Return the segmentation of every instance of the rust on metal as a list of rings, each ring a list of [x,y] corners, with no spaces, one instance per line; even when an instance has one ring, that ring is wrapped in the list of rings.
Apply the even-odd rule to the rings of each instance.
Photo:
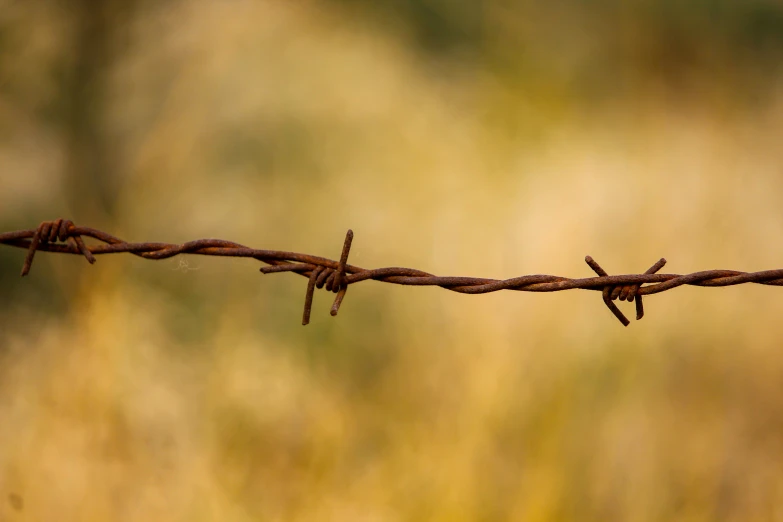
[[[605,304],[624,326],[630,322],[615,304],[615,300],[635,302],[637,321],[645,315],[641,296],[656,294],[684,285],[718,287],[750,283],[777,286],[783,286],[783,269],[770,270],[750,273],[730,270],[711,270],[682,275],[657,273],[667,262],[662,258],[643,274],[609,275],[590,255],[584,259],[598,276],[575,279],[551,275],[528,275],[502,280],[488,278],[436,276],[420,270],[398,267],[367,269],[347,263],[354,233],[348,229],[339,261],[312,255],[285,251],[255,249],[233,242],[217,239],[205,239],[176,244],[152,242],[130,243],[100,230],[75,225],[69,219],[42,222],[37,228],[4,233],[0,233],[0,244],[27,249],[21,275],[29,275],[36,251],[41,251],[81,255],[91,264],[96,261],[95,255],[128,253],[147,259],[167,259],[181,254],[252,258],[266,264],[259,269],[262,274],[292,272],[308,278],[302,324],[308,324],[315,290],[323,288],[336,294],[330,313],[336,316],[350,285],[367,280],[410,286],[437,286],[451,291],[468,294],[480,294],[504,290],[535,292],[550,292],[577,289],[600,291]],[[83,237],[89,237],[101,242],[89,246],[84,243]]]
[[[630,322],[613,302],[615,300],[619,298],[621,301],[636,302],[636,320],[640,320],[644,315],[642,296],[639,292],[641,284],[626,284],[624,285],[607,285],[602,290],[603,301],[606,305],[624,326],[628,326]],[[586,256],[585,261],[600,277],[608,277],[608,275],[592,257]],[[666,260],[662,258],[651,267],[643,275],[654,274],[666,264]]]

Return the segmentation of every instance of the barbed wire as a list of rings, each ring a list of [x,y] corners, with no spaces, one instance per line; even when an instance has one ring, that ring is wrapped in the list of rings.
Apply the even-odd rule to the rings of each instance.
[[[152,242],[130,243],[97,229],[77,226],[70,220],[59,219],[54,221],[44,221],[35,229],[22,230],[0,234],[0,244],[28,249],[20,275],[25,276],[30,272],[36,251],[42,251],[83,255],[91,265],[96,262],[95,255],[128,253],[147,259],[161,260],[182,254],[253,258],[266,264],[259,271],[264,274],[291,272],[308,278],[302,325],[309,324],[314,291],[323,288],[336,294],[330,314],[336,316],[350,285],[368,280],[411,286],[438,286],[451,291],[467,294],[480,294],[504,290],[535,292],[550,292],[577,289],[600,291],[605,304],[623,325],[627,326],[629,321],[615,304],[615,300],[635,302],[637,321],[644,316],[642,296],[663,292],[683,285],[721,287],[749,283],[783,286],[783,269],[770,270],[750,273],[730,270],[711,270],[682,275],[678,274],[658,274],[667,261],[662,258],[642,274],[608,275],[594,259],[587,255],[585,261],[599,276],[575,279],[551,275],[528,275],[502,280],[487,278],[437,276],[420,270],[398,267],[367,269],[347,263],[354,233],[348,229],[339,261],[313,255],[283,251],[256,249],[222,239],[202,239],[180,244]],[[99,240],[102,244],[86,245],[83,236]]]

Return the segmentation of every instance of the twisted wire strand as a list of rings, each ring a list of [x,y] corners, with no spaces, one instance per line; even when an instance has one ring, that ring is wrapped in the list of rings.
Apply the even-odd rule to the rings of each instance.
[[[438,276],[416,269],[397,267],[367,269],[347,263],[354,233],[348,229],[339,261],[308,254],[273,250],[256,249],[222,239],[201,239],[179,244],[152,242],[130,243],[100,230],[77,226],[70,220],[60,219],[41,223],[38,228],[0,233],[0,244],[27,249],[21,276],[29,274],[36,252],[41,251],[82,255],[91,264],[96,262],[96,255],[128,253],[147,259],[159,260],[185,254],[198,255],[253,258],[265,264],[259,271],[264,274],[292,272],[308,278],[302,324],[309,324],[314,291],[323,288],[336,294],[330,313],[336,317],[349,285],[368,280],[411,286],[437,286],[452,291],[467,294],[481,294],[504,290],[535,292],[550,292],[574,289],[596,290],[601,292],[604,303],[623,325],[627,326],[630,322],[613,302],[617,299],[636,303],[636,319],[640,320],[644,314],[642,296],[656,294],[684,285],[712,287],[721,287],[749,283],[777,286],[783,286],[783,269],[754,272],[745,272],[730,270],[710,270],[686,274],[658,274],[667,261],[662,258],[643,274],[609,275],[589,255],[584,260],[599,276],[576,279],[544,274],[528,275],[502,280],[487,278]],[[100,244],[86,245],[83,240],[84,236],[98,240]]]

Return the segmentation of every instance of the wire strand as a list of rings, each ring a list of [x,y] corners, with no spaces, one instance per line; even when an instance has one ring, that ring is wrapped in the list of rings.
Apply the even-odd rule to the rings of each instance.
[[[147,259],[159,260],[181,255],[197,255],[252,258],[266,264],[259,269],[262,274],[292,272],[308,278],[303,317],[303,323],[308,325],[314,290],[323,287],[336,294],[330,313],[336,315],[350,285],[369,280],[408,286],[438,286],[447,290],[467,294],[481,294],[504,290],[532,292],[550,292],[579,289],[600,291],[605,304],[623,325],[627,326],[630,322],[614,304],[617,299],[636,303],[636,319],[640,320],[644,315],[642,296],[660,293],[683,285],[713,287],[719,287],[750,283],[783,287],[783,269],[754,272],[745,272],[729,270],[711,270],[682,275],[657,273],[667,262],[662,258],[643,274],[609,275],[589,255],[584,260],[599,276],[575,279],[551,275],[528,275],[502,280],[487,278],[438,276],[416,269],[397,267],[367,269],[346,263],[353,240],[353,231],[348,230],[339,261],[308,254],[273,250],[254,249],[237,243],[219,239],[202,239],[179,244],[153,242],[131,243],[97,229],[76,226],[69,219],[42,222],[36,229],[0,233],[0,244],[27,249],[21,275],[28,275],[37,251],[82,255],[90,264],[95,263],[97,255],[128,253]],[[84,236],[97,240],[98,244],[86,245],[83,240]]]

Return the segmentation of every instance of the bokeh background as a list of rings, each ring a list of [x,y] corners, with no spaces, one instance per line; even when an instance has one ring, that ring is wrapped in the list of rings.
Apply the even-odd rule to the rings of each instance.
[[[417,1],[0,0],[0,230],[16,230],[62,216],[133,241],[178,242],[213,236],[253,246],[338,257],[346,228],[356,231],[351,261],[365,267],[408,266],[440,274],[505,278],[530,273],[590,277],[583,256],[591,254],[611,273],[641,273],[663,255],[671,274],[718,268],[754,271],[783,266],[783,4],[775,0]],[[260,275],[253,260],[188,257],[152,262],[127,255],[103,256],[91,267],[80,257],[40,253],[29,277],[19,278],[24,251],[4,246],[0,251],[0,520],[322,521],[783,520],[783,293],[774,287],[682,288],[646,299],[646,319],[623,329],[594,292],[462,294],[365,282],[351,288],[338,318],[328,316],[331,297],[317,291],[311,325],[300,326],[306,280],[293,274]]]

